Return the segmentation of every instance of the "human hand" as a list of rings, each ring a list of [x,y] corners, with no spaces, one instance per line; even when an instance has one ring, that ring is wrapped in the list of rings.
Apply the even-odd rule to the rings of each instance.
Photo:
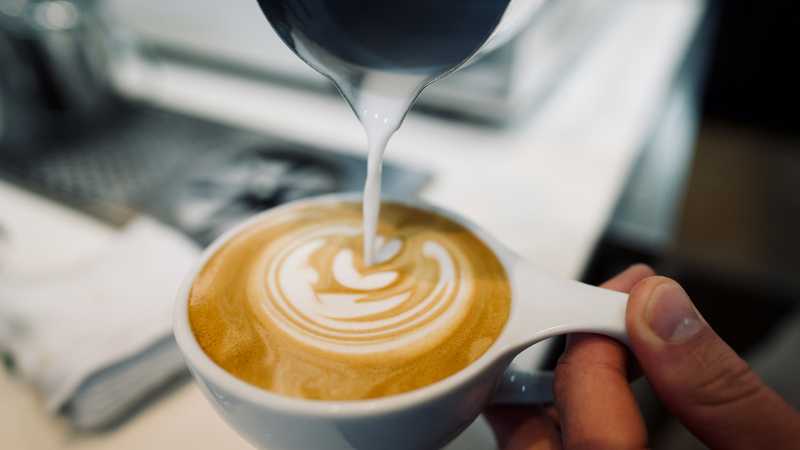
[[[761,381],[727,344],[723,342],[701,317],[681,287],[673,281],[663,277],[656,277],[650,268],[637,264],[608,282],[602,287],[630,293],[626,322],[632,350],[643,372],[666,407],[691,431],[708,446],[715,449],[800,449],[800,414]],[[607,337],[584,334],[569,337],[566,351],[559,361],[555,375],[555,405],[547,407],[491,407],[486,414],[497,436],[501,450],[648,449],[647,431],[627,379],[627,354],[622,345]]]

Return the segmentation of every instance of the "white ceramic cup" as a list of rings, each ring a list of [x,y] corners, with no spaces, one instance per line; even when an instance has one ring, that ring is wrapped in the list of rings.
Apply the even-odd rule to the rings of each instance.
[[[464,369],[442,380],[414,391],[376,399],[352,401],[323,401],[299,399],[278,395],[239,380],[212,361],[199,346],[190,327],[188,313],[189,292],[195,278],[210,257],[230,239],[252,224],[300,204],[309,205],[333,202],[360,202],[358,194],[337,194],[297,201],[261,213],[227,232],[207,248],[180,288],[174,319],[174,334],[190,370],[210,402],[230,425],[255,446],[272,450],[376,450],[436,449],[445,445],[467,427],[492,400],[499,383],[505,383],[503,394],[507,401],[536,401],[536,395],[523,384],[508,384],[514,377],[504,379],[503,374],[513,358],[532,344],[552,336],[574,332],[601,333],[625,342],[625,314],[627,295],[575,282],[551,277],[527,262],[470,222],[451,213],[419,201],[399,201],[405,204],[442,215],[468,228],[493,250],[506,269],[511,285],[512,298],[509,318],[499,337],[485,354]]]

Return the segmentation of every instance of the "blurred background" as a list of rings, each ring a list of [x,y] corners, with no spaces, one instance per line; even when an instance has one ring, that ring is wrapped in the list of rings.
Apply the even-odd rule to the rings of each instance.
[[[20,449],[81,449],[165,447],[248,448],[211,410],[188,379],[170,334],[170,309],[177,284],[202,247],[243,218],[286,201],[322,193],[360,190],[365,172],[365,144],[359,124],[327,81],[300,62],[276,37],[254,1],[174,0],[0,0],[0,349],[6,369],[0,373],[0,447]],[[683,283],[711,325],[795,406],[799,406],[800,276],[800,93],[794,34],[800,27],[800,5],[790,0],[751,2],[740,0],[565,0],[539,3],[516,38],[426,90],[390,145],[383,187],[390,196],[419,196],[470,217],[517,251],[555,274],[598,284],[634,262],[645,262]],[[644,381],[634,383],[657,448],[703,448],[664,412]],[[514,363],[524,367],[551,368],[564,343],[556,340],[537,345]],[[477,422],[452,448],[486,448],[486,424]]]

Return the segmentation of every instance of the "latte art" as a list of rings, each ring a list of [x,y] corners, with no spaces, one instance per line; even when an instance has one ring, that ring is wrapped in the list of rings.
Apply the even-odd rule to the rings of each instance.
[[[291,207],[267,216],[230,239],[210,259],[197,276],[190,292],[189,310],[190,324],[200,346],[218,365],[244,381],[284,395],[314,399],[349,400],[379,397],[404,392],[430,384],[461,370],[483,354],[496,339],[506,322],[511,296],[505,271],[490,249],[464,227],[432,213],[389,202],[383,205],[372,264],[364,263],[360,205],[355,203],[321,203]]]
[[[249,280],[250,298],[253,307],[263,320],[270,321],[283,332],[300,342],[324,351],[346,355],[402,354],[408,357],[432,348],[445,338],[463,319],[469,306],[472,274],[463,254],[432,238],[422,236],[387,240],[382,237],[378,240],[378,257],[375,265],[367,269],[356,250],[362,231],[355,226],[311,226],[288,235],[268,247],[261,256]]]

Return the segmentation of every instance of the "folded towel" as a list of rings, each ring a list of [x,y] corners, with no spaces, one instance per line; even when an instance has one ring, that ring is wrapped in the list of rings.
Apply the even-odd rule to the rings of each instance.
[[[31,260],[40,260],[48,269],[20,273],[13,261],[0,263],[0,351],[5,353],[14,371],[37,387],[51,410],[64,412],[80,429],[102,427],[115,421],[139,403],[145,396],[185,370],[179,354],[171,337],[171,315],[177,288],[200,250],[181,234],[152,219],[139,216],[120,231],[103,236],[102,243],[87,256],[60,267],[49,264],[50,251],[41,251],[27,256],[26,264],[35,267]],[[26,246],[16,243],[18,251]]]

